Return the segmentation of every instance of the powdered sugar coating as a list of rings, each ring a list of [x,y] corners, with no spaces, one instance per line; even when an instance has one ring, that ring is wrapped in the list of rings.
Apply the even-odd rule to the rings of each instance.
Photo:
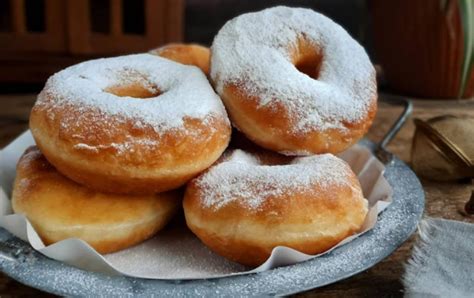
[[[376,97],[375,71],[364,49],[341,27],[325,16],[308,9],[284,7],[280,6],[253,13],[243,14],[226,23],[215,38],[211,50],[211,77],[215,83],[217,91],[221,95],[226,84],[235,84],[242,87],[249,95],[258,97],[260,107],[272,108],[282,104],[286,107],[296,124],[290,128],[293,132],[318,131],[333,128],[347,130],[345,123],[359,121],[366,116]],[[298,39],[303,38],[321,49],[323,56],[318,80],[298,71],[291,61],[291,49],[296,47]]]
[[[109,116],[115,121],[133,121],[136,127],[151,127],[158,132],[179,128],[182,128],[185,118],[198,119],[205,121],[213,117],[227,118],[225,110],[220,99],[213,90],[203,73],[196,67],[179,64],[163,58],[148,54],[139,54],[92,60],[72,66],[61,71],[49,78],[43,92],[39,95],[36,105],[41,106],[47,106],[52,112],[55,108],[74,106],[77,111],[92,109],[98,110],[102,119],[96,119],[105,125]],[[126,96],[120,97],[105,91],[110,87],[119,86],[125,86],[131,83],[140,85],[151,92],[161,92],[158,96],[145,99],[139,99]],[[55,117],[53,112],[50,117]],[[69,121],[63,121],[64,125]]]
[[[352,174],[350,167],[342,160],[331,154],[316,155],[305,157],[294,158],[288,165],[263,165],[258,157],[241,150],[234,150],[226,160],[218,164],[199,177],[197,182],[202,190],[202,201],[203,207],[216,210],[223,207],[232,202],[237,201],[244,207],[251,211],[257,211],[269,197],[281,195],[288,191],[304,190],[315,185],[322,189],[330,185],[351,185],[348,176]]]
[[[201,243],[199,239],[188,229],[184,223],[171,222],[168,227],[152,238],[132,248],[106,255],[107,260],[115,267],[121,271],[144,278],[178,278],[176,279],[216,276],[226,274],[230,274],[248,270],[243,266],[232,262],[214,253]]]

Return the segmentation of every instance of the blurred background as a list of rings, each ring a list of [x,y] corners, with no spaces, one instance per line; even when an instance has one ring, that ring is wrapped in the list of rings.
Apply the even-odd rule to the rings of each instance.
[[[21,92],[34,92],[39,91],[49,75],[65,67],[91,58],[147,51],[151,49],[170,42],[193,42],[210,45],[219,28],[228,20],[240,14],[277,5],[284,5],[311,8],[328,16],[341,25],[366,48],[373,62],[378,65],[380,89],[395,93],[430,98],[456,98],[472,96],[474,88],[472,67],[472,15],[466,14],[462,3],[472,0],[319,0],[266,1],[238,0],[0,0],[0,93]]]
[[[380,98],[376,119],[366,138],[377,142],[381,140],[402,111],[401,107],[385,103],[383,99],[395,98],[412,99],[413,113],[387,148],[412,167],[420,177],[426,194],[425,215],[474,222],[474,189],[471,182],[474,177],[474,76],[474,0],[294,0],[288,1],[258,0],[0,0],[0,148],[6,145],[27,129],[30,110],[47,78],[54,73],[70,65],[94,58],[144,52],[171,42],[192,42],[210,46],[215,35],[225,22],[240,14],[278,5],[310,8],[326,15],[342,26],[365,47],[377,70]],[[317,294],[328,294],[324,297],[354,296],[367,297],[400,296],[403,288],[400,280],[413,243],[413,238],[376,267],[345,281],[318,290]],[[32,296],[38,293],[0,274],[0,294],[13,292]],[[470,165],[459,164],[459,160],[470,160]]]

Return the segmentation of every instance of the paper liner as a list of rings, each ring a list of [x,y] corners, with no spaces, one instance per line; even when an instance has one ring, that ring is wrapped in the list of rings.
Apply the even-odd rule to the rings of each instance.
[[[329,251],[318,255],[308,255],[287,247],[278,247],[274,248],[270,257],[266,262],[257,268],[251,269],[227,260],[215,254],[208,249],[186,228],[183,220],[178,218],[165,229],[152,238],[134,247],[115,253],[104,255],[98,253],[84,241],[77,239],[67,239],[51,245],[45,246],[31,224],[23,215],[11,214],[10,196],[15,175],[16,164],[25,150],[35,142],[28,130],[0,152],[0,226],[27,242],[36,250],[49,257],[83,269],[115,275],[120,274],[136,277],[154,279],[192,279],[222,277],[230,275],[260,272],[280,266],[290,265],[323,255],[333,249],[350,241],[373,228],[377,221],[377,216],[391,203],[392,189],[383,175],[384,167],[366,147],[356,145],[339,155],[349,164],[360,180],[364,195],[369,200],[369,211],[361,232],[345,239]]]

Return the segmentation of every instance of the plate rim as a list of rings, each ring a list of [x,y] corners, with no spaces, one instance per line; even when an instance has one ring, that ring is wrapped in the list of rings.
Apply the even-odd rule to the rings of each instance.
[[[423,213],[425,198],[422,186],[419,180],[412,170],[400,159],[394,157],[393,161],[387,165],[384,175],[393,189],[393,202],[379,217],[379,221],[374,229],[352,241],[319,258],[310,260],[290,266],[280,267],[263,272],[209,279],[177,280],[161,280],[145,279],[122,276],[111,276],[99,273],[85,271],[48,258],[32,249],[30,245],[12,235],[4,229],[0,229],[0,270],[7,275],[21,283],[53,294],[73,296],[82,295],[104,294],[102,286],[107,287],[111,294],[161,294],[166,295],[189,294],[190,290],[201,295],[246,295],[245,291],[252,295],[289,295],[325,286],[348,278],[372,267],[391,254],[405,242],[415,231]],[[290,278],[279,283],[275,282],[269,287],[268,279],[280,279],[284,276],[291,277],[292,273],[297,273],[317,265],[325,265],[324,261],[350,254],[349,248],[372,237],[376,237],[380,226],[385,224],[384,219],[402,211],[410,217],[403,221],[399,222],[401,229],[391,237],[392,242],[376,255],[364,263],[356,264],[351,268],[337,274],[333,274],[326,278],[308,281],[309,275],[295,281]],[[86,286],[82,287],[77,286],[73,289],[63,285],[68,281],[67,276],[61,279],[61,288],[56,285],[58,277],[53,275],[52,281],[37,277],[34,273],[38,266],[32,267],[32,263],[37,263],[41,267],[45,266],[59,274],[66,272],[71,276],[78,275],[86,283],[92,283],[95,291]],[[373,151],[376,145],[372,142],[365,139],[359,143]],[[242,284],[249,286],[241,291]],[[262,282],[261,288],[256,287]],[[70,285],[74,280],[69,280]]]

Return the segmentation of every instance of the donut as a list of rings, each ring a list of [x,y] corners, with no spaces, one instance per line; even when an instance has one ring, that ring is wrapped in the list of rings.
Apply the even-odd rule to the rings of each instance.
[[[215,37],[211,49],[211,69],[210,78],[217,92],[221,96],[234,126],[243,132],[250,139],[262,147],[288,155],[307,155],[323,153],[339,153],[358,141],[367,131],[372,123],[377,107],[377,90],[374,68],[363,48],[341,27],[326,17],[309,9],[281,7],[280,6],[253,13],[243,14],[227,22]]]
[[[203,73],[195,67],[187,66],[150,54],[140,54],[93,60],[75,65],[57,73],[49,78],[44,88],[39,95],[30,115],[30,128],[38,146],[51,164],[65,176],[92,189],[103,192],[125,194],[150,194],[178,188],[217,160],[228,145],[230,139],[231,129],[224,106]]]
[[[178,192],[174,191],[151,195],[133,196],[101,193],[86,188],[72,181],[61,174],[51,165],[36,147],[30,147],[19,160],[12,198],[12,206],[15,213],[24,214],[38,233],[43,242],[47,245],[69,238],[77,238],[82,239],[100,253],[109,253],[127,248],[145,240],[155,234],[164,227],[180,207],[180,201]]]
[[[356,176],[345,162],[331,154],[315,155],[307,157],[287,157],[276,154],[248,153],[241,150],[234,150],[205,172],[190,182],[186,189],[183,205],[187,225],[200,240],[216,253],[233,261],[249,266],[259,266],[271,255],[272,249],[278,246],[286,246],[308,254],[316,254],[324,252],[337,244],[345,238],[361,230],[368,211],[368,202],[363,196],[361,188]]]
[[[151,54],[157,55],[174,61],[180,63],[187,65],[193,65],[199,67],[208,77],[209,73],[210,53],[209,48],[196,44],[188,44],[173,43],[154,49],[149,52]]]

